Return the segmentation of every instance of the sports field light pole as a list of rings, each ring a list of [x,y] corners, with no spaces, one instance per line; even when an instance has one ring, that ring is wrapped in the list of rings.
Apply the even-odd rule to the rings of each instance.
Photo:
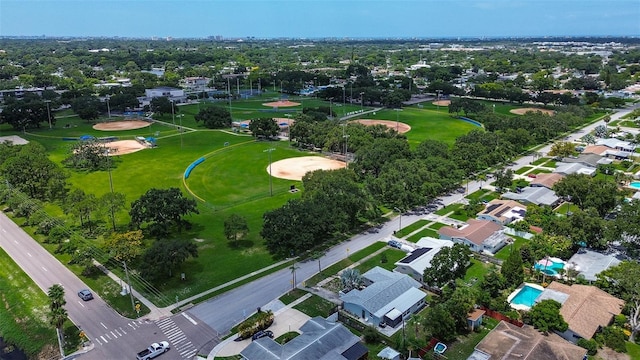
[[[52,129],[51,117],[50,110],[50,105],[51,100],[45,100],[44,102],[46,103],[47,109],[48,118],[49,128]]]
[[[175,116],[174,101],[173,99],[169,100],[171,101],[172,113],[172,119],[174,127],[175,127]]]
[[[179,114],[178,116],[180,119],[180,129],[179,127],[180,134],[181,146],[181,150],[183,147],[183,135],[182,137],[183,132],[182,119],[183,118],[185,114]]]
[[[270,196],[273,196],[272,183],[272,168],[271,163],[272,165],[271,156],[271,152],[275,150],[275,148],[271,148],[263,151],[264,152],[268,152],[269,160],[269,180],[270,192]]]
[[[110,106],[109,99],[110,101],[110,97],[111,96],[107,95],[106,98],[108,113],[108,117],[109,121],[111,119]]]

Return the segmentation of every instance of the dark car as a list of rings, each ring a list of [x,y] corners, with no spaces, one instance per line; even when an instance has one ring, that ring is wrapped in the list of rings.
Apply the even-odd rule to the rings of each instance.
[[[78,295],[82,300],[87,301],[94,299],[92,293],[87,289],[85,289],[78,292]]]
[[[256,332],[252,337],[252,341],[265,337],[268,337],[273,338],[274,336],[273,332],[269,330],[263,330]]]
[[[389,246],[400,249],[402,245],[401,243],[395,240],[389,240],[387,244]]]

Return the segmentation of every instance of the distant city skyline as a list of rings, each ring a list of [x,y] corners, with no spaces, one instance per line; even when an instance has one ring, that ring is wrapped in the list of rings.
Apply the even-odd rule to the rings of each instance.
[[[260,38],[411,38],[502,37],[617,36],[640,36],[640,0],[634,0],[406,0],[237,0],[233,1],[199,0],[1,0],[0,5],[0,36],[95,37],[143,37],[204,38],[212,36],[227,38],[255,37]]]

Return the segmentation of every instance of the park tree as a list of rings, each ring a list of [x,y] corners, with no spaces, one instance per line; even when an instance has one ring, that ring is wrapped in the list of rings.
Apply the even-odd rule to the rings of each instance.
[[[230,241],[237,242],[239,238],[243,238],[249,231],[249,229],[246,218],[238,214],[234,213],[227,217],[224,222],[224,234],[226,238]]]
[[[64,306],[66,302],[64,298],[64,288],[59,284],[54,284],[48,289],[47,294],[49,301],[49,314],[48,312],[49,323],[56,328],[58,339],[61,343],[64,343],[64,337],[61,330],[63,326],[65,321],[67,320],[68,314]]]
[[[259,138],[272,138],[276,136],[280,130],[279,126],[274,119],[270,118],[256,118],[258,119],[253,119],[249,125],[249,129],[252,133],[254,137]]]
[[[231,115],[227,109],[223,107],[217,106],[210,106],[201,109],[199,113],[194,116],[195,122],[202,122],[205,127],[210,128],[216,129],[221,128],[227,128],[231,126],[232,119]]]
[[[575,151],[575,145],[570,142],[559,141],[561,142],[556,142],[552,145],[551,149],[548,154],[550,156],[554,156],[555,158],[562,159],[571,156]]]
[[[126,202],[126,197],[124,194],[116,192],[107,192],[98,199],[98,206],[101,214],[105,215],[111,222],[113,231],[117,230],[116,229],[116,216],[121,210],[125,208]]]
[[[140,255],[143,243],[144,236],[141,230],[135,230],[123,233],[112,233],[112,235],[105,240],[104,245],[105,250],[111,257],[119,262],[130,262]]]
[[[142,256],[140,268],[139,269],[143,277],[153,280],[159,280],[166,276],[171,277],[176,269],[180,268],[181,265],[191,257],[198,257],[198,250],[196,244],[189,240],[172,239],[168,240],[156,240],[151,247],[146,250]]]
[[[500,272],[504,279],[506,284],[512,287],[519,286],[524,280],[524,271],[523,262],[520,251],[511,251],[509,255],[502,265]]]
[[[106,148],[104,144],[94,139],[90,140],[82,140],[73,144],[69,150],[68,155],[62,162],[65,166],[82,171],[90,171],[105,170],[110,166],[111,161],[108,157],[108,152],[110,149]]]
[[[164,114],[174,114],[180,111],[176,108],[171,100],[167,97],[154,97],[150,102],[150,109],[152,112],[161,116]]]
[[[139,108],[139,101],[136,94],[128,92],[122,92],[113,95],[109,97],[109,109],[106,110],[125,112],[128,108],[129,109]]]
[[[41,200],[53,200],[62,198],[65,193],[65,173],[53,161],[48,158],[45,148],[37,142],[30,142],[29,144],[16,146],[16,151],[8,151],[7,154],[13,154],[0,164],[0,173],[9,184],[18,190],[27,194],[29,197]]]
[[[135,228],[139,228],[144,223],[150,223],[153,230],[162,235],[168,234],[170,225],[177,226],[180,231],[186,222],[183,218],[186,215],[193,213],[199,213],[195,200],[186,198],[178,188],[161,189],[151,188],[137,200],[133,202],[129,213],[131,218],[131,225]]]
[[[423,282],[431,286],[442,287],[448,283],[464,276],[467,267],[470,261],[471,252],[467,246],[455,243],[452,247],[443,247],[433,258],[431,262],[431,266],[425,269],[423,276]]]
[[[6,123],[12,126],[16,130],[22,131],[26,129],[35,128],[39,128],[43,122],[48,124],[50,111],[48,111],[46,103],[38,100],[39,101],[18,101],[5,105],[2,112],[0,114],[0,123]],[[55,118],[51,113],[51,121],[52,125],[56,123]]]
[[[399,159],[405,159],[410,158],[411,154],[408,142],[404,139],[392,138],[377,138],[367,144],[365,144],[356,151],[356,161],[350,166],[355,169],[356,174],[361,174],[361,176],[370,176],[377,178],[381,173],[383,167],[387,164]]]
[[[568,325],[560,313],[561,304],[555,300],[549,299],[545,299],[535,304],[527,314],[530,324],[540,331],[546,334],[547,333],[556,330],[562,332],[567,331]]]
[[[102,103],[99,99],[93,96],[84,96],[74,100],[71,104],[72,109],[80,118],[84,120],[91,121],[99,118],[101,113],[103,111],[103,107],[106,108],[106,105]]]
[[[629,341],[634,343],[637,335],[640,330],[640,263],[628,260],[597,274],[597,285],[613,295],[618,297],[626,301],[629,313],[628,319],[631,330]]]

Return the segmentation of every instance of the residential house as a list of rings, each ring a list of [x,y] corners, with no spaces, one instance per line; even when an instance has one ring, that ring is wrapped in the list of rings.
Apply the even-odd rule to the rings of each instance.
[[[607,153],[612,149],[604,145],[590,145],[585,147],[582,153],[585,154],[594,154],[602,156],[606,156],[608,154]]]
[[[596,168],[600,165],[605,165],[610,164],[614,161],[609,158],[605,158],[599,155],[595,154],[582,154],[574,158],[569,157],[562,160],[562,163],[575,163],[584,165],[584,166]]]
[[[288,342],[282,345],[267,337],[261,338],[253,342],[239,353],[244,360],[306,360],[310,359],[345,360],[363,360],[368,358],[368,349],[360,342],[358,337],[352,333],[340,323],[331,322],[321,317],[314,317],[306,322],[300,329],[301,334]]]
[[[205,89],[210,80],[209,78],[203,77],[187,77],[182,80],[182,86],[190,90],[201,90]]]
[[[411,276],[415,280],[422,282],[425,269],[429,267],[432,259],[443,247],[452,247],[454,243],[451,241],[432,238],[428,237],[424,237],[415,244],[419,247],[402,259],[395,263],[396,267],[393,271]]]
[[[595,176],[597,169],[591,166],[587,166],[581,163],[572,163],[558,162],[556,168],[554,172],[565,176],[573,174],[582,174],[587,175],[592,177]]]
[[[376,326],[383,324],[395,327],[407,317],[423,308],[425,304],[426,293],[420,290],[421,284],[407,275],[393,272],[379,267],[376,267],[363,274],[366,287],[362,289],[354,289],[340,296],[344,310],[361,319]]]
[[[605,138],[597,140],[596,145],[602,145],[612,149],[628,152],[634,152],[637,146],[636,144],[626,141],[621,140],[614,138]]]
[[[528,186],[515,193],[513,192],[508,192],[503,194],[502,198],[514,200],[525,204],[529,204],[555,206],[560,202],[560,198],[556,195],[554,191],[545,187],[534,187]]]
[[[472,251],[479,252],[485,251],[494,254],[508,243],[510,238],[504,234],[503,226],[492,221],[486,220],[469,219],[466,224],[459,228],[448,226],[443,227],[438,230],[439,235],[441,239],[448,240],[466,245],[470,247]]]
[[[548,189],[552,190],[554,185],[558,182],[564,178],[564,175],[557,173],[539,173],[530,183],[530,187],[544,187]]]
[[[558,334],[567,340],[576,343],[580,338],[591,339],[598,330],[611,324],[615,316],[620,314],[624,305],[624,301],[613,296],[594,286],[574,284],[570,286],[553,281],[541,294],[536,300],[536,303],[546,299],[552,299],[562,304],[560,313],[564,319],[568,324],[568,330]]]
[[[501,225],[506,225],[514,221],[523,219],[526,213],[526,206],[512,200],[508,200],[494,199],[487,204],[485,210],[477,215],[477,219],[492,221]]]
[[[533,327],[527,325],[520,327],[502,321],[493,329],[476,345],[475,350],[466,360],[492,360],[496,359],[513,360],[582,360],[586,355],[587,350],[564,340],[556,334],[545,336]]]
[[[386,347],[380,351],[377,355],[378,358],[386,360],[401,360],[401,354],[397,351],[390,347]]]
[[[611,267],[617,266],[621,261],[616,254],[607,254],[585,249],[581,249],[571,257],[568,262],[586,281],[597,281],[597,275]],[[639,192],[635,194],[640,194]]]

